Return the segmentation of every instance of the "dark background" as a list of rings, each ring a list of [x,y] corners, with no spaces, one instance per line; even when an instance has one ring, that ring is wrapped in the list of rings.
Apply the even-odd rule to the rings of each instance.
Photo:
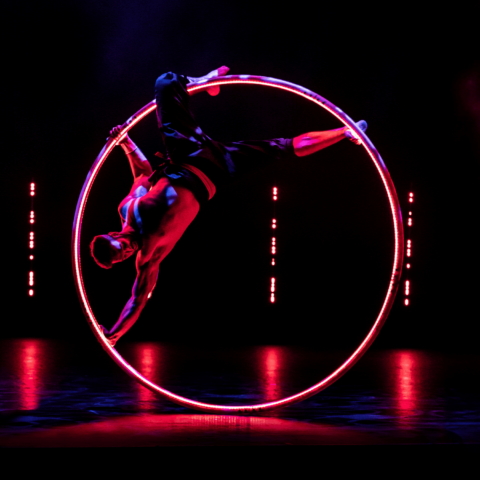
[[[389,318],[375,345],[387,347],[476,348],[478,328],[477,295],[479,258],[475,231],[480,203],[477,192],[480,166],[480,57],[474,13],[462,8],[426,10],[393,3],[374,8],[366,4],[296,3],[286,7],[276,2],[112,1],[5,2],[3,3],[3,106],[2,175],[3,235],[2,336],[92,338],[76,295],[70,261],[71,230],[77,199],[89,168],[105,142],[108,131],[152,100],[155,78],[167,70],[198,77],[222,65],[229,65],[231,74],[265,75],[286,80],[318,92],[357,120],[368,120],[368,134],[389,168],[406,217],[408,191],[415,191],[410,307],[404,308],[401,289]],[[155,294],[128,338],[193,343],[293,343],[352,348],[364,337],[377,314],[387,288],[392,258],[392,224],[378,175],[363,149],[346,141],[312,156],[257,172],[216,193],[163,264]],[[294,136],[304,132],[340,127],[334,118],[299,97],[261,87],[228,86],[215,98],[203,93],[192,98],[192,108],[205,133],[220,141]],[[100,323],[111,327],[127,299],[135,276],[133,260],[107,271],[99,269],[87,253],[92,236],[121,228],[116,209],[132,182],[127,161],[121,151],[113,152],[99,175],[87,205],[82,235],[84,276],[90,301]],[[277,303],[269,304],[271,188],[275,184],[281,190],[276,215],[278,219]],[[29,182],[36,181],[35,297],[28,298]],[[130,132],[152,163],[160,144],[153,114]]]

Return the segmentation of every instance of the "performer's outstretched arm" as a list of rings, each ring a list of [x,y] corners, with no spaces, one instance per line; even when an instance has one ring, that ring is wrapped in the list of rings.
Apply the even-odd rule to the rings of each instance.
[[[293,145],[295,154],[300,157],[312,154],[336,143],[345,138],[348,138],[355,143],[360,144],[359,140],[349,127],[343,127],[338,129],[323,131],[306,133],[293,138]],[[365,131],[367,127],[367,123],[363,120],[356,123],[362,131]]]
[[[137,255],[137,276],[132,289],[132,294],[122,311],[118,320],[108,333],[105,328],[104,331],[110,344],[114,346],[118,339],[124,335],[136,322],[151,295],[151,293],[155,287],[157,281],[160,258],[150,260],[143,263],[139,260],[139,255]]]
[[[128,133],[119,144],[122,148],[127,156],[135,181],[143,175],[148,177],[152,173],[152,169],[147,159],[143,153],[135,143],[129,138]],[[116,126],[110,132],[110,136],[114,137],[120,133],[120,126]]]

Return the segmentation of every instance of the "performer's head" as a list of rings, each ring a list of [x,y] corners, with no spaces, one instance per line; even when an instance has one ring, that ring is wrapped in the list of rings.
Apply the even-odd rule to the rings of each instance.
[[[95,236],[90,245],[91,254],[95,261],[100,267],[108,269],[115,263],[121,262],[128,258],[139,249],[139,242],[135,235],[130,233],[114,232],[110,232],[109,234]]]

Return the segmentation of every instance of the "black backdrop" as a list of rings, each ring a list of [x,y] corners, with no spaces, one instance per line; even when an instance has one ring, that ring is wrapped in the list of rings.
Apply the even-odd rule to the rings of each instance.
[[[382,346],[458,348],[475,347],[479,316],[476,310],[479,260],[475,224],[477,219],[480,148],[480,67],[473,13],[462,9],[429,11],[389,5],[380,8],[362,4],[351,7],[342,2],[281,6],[275,2],[55,1],[47,2],[4,2],[2,40],[4,46],[2,172],[3,236],[2,336],[85,338],[90,335],[76,296],[70,262],[70,237],[76,202],[84,180],[111,127],[122,122],[152,99],[155,77],[168,70],[198,77],[224,64],[231,68],[230,73],[272,76],[300,84],[329,99],[355,119],[367,119],[368,134],[383,157],[393,179],[405,213],[407,193],[413,184],[416,199],[413,235],[412,306],[404,308],[401,292],[377,344]],[[349,348],[359,342],[377,314],[387,286],[392,254],[392,228],[379,178],[364,151],[347,141],[333,147],[292,164],[283,164],[255,173],[220,192],[203,210],[161,268],[157,291],[129,337],[188,342],[310,343]],[[230,86],[213,98],[204,93],[192,98],[192,108],[203,129],[216,140],[230,140],[294,136],[307,131],[341,126],[331,117],[298,97],[260,87]],[[112,325],[126,300],[134,278],[133,260],[110,271],[100,270],[87,255],[91,236],[119,228],[116,208],[131,179],[126,159],[120,150],[112,154],[98,178],[87,207],[83,234],[85,279],[92,306],[102,324]],[[269,305],[269,244],[271,211],[270,190],[275,183],[280,189],[276,305]],[[29,183],[33,177],[36,183],[36,293],[32,299],[27,296]],[[153,114],[130,133],[151,160],[159,145]]]

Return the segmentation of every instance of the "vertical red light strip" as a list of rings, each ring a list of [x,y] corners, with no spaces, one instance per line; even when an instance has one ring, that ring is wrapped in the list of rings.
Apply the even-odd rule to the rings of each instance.
[[[30,190],[31,206],[29,220],[30,228],[33,229],[33,225],[35,222],[34,199],[35,193],[35,183],[31,181],[30,186]],[[29,288],[28,290],[28,294],[31,298],[34,294],[34,273],[32,269],[32,264],[30,264],[28,279],[28,284]],[[31,263],[34,258],[33,252],[35,245],[35,234],[33,230],[30,230],[29,237],[29,259]]]
[[[407,221],[406,258],[406,265],[407,279],[405,280],[404,297],[404,305],[409,307],[410,303],[410,279],[407,277],[410,272],[411,265],[410,261],[412,254],[412,250],[411,229],[413,222],[412,210],[409,210],[408,215]],[[410,205],[414,203],[414,196],[413,192],[409,192],[408,198],[409,206],[411,208],[413,207]]]
[[[275,303],[275,296],[276,286],[275,284],[276,280],[274,274],[274,268],[276,264],[275,258],[277,252],[276,237],[272,235],[271,242],[271,264],[272,274],[270,286],[270,301],[272,304]],[[273,215],[271,227],[274,231],[277,227],[275,204],[278,199],[278,188],[274,186],[272,191],[273,207]]]

